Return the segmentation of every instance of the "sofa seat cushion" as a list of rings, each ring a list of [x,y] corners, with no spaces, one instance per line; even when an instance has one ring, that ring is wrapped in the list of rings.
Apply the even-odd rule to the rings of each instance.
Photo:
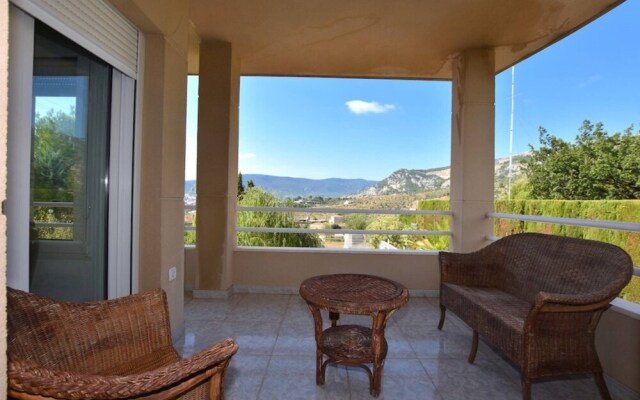
[[[465,286],[448,283],[442,283],[441,304],[450,309],[488,341],[499,348],[506,350],[507,355],[515,362],[521,361],[522,355],[522,344],[524,324],[531,308],[531,304],[503,291],[494,288]]]

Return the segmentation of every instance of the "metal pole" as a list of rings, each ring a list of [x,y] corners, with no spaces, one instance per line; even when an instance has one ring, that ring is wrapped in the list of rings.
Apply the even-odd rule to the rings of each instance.
[[[510,122],[509,145],[509,158],[508,181],[508,199],[511,200],[512,171],[512,165],[513,143],[514,119],[514,112],[515,78],[515,68],[513,65],[511,69],[512,74],[511,91],[511,107]]]

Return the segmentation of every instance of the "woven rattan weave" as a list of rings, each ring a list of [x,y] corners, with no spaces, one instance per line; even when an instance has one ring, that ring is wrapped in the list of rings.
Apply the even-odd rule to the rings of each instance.
[[[316,345],[316,384],[324,385],[326,365],[330,363],[361,367],[367,371],[370,381],[370,393],[376,398],[381,390],[381,379],[384,362],[387,352],[387,344],[384,334],[385,324],[393,312],[408,302],[409,296],[407,289],[399,283],[376,276],[353,274],[336,274],[318,276],[307,279],[300,285],[300,294],[307,303],[314,318]],[[372,316],[372,328],[356,325],[337,325],[340,313]],[[324,331],[321,310],[328,310],[332,326]],[[367,366],[372,363],[372,370]]]
[[[66,303],[8,288],[8,384],[10,398],[30,399],[222,399],[222,377],[238,346],[232,339],[226,339],[187,359],[182,359],[172,346],[166,295],[159,289],[118,299],[85,303]]]
[[[531,381],[536,378],[572,374],[593,373],[603,399],[610,399],[595,346],[595,330],[603,311],[629,281],[632,274],[632,263],[628,254],[616,246],[595,241],[540,234],[527,233],[505,237],[474,253],[464,254],[440,252],[441,281],[440,317],[439,330],[443,326],[446,309],[453,311],[474,330],[469,362],[475,361],[479,334],[521,368],[523,399],[531,399]]]

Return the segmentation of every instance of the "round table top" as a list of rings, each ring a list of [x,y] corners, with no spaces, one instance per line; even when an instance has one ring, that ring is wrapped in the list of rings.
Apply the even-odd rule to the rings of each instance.
[[[389,311],[399,308],[408,302],[409,298],[408,290],[401,284],[385,278],[370,275],[356,274],[332,274],[312,277],[302,282],[300,289],[300,294],[307,302],[320,308],[342,313],[361,314],[367,314],[372,312]]]

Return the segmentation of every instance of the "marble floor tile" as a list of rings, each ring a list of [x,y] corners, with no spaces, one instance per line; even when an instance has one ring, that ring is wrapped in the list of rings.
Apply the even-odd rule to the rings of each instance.
[[[316,343],[313,335],[308,335],[303,337],[297,336],[290,336],[285,333],[281,333],[278,337],[272,353],[275,356],[315,356],[316,348]]]
[[[222,321],[204,320],[197,320],[185,319],[185,324],[184,334],[174,342],[175,349],[184,356],[188,356],[198,352],[207,348],[219,341],[231,337],[235,339],[235,333],[228,327],[226,323]]]
[[[465,358],[461,360],[448,358],[431,358],[420,360],[440,394],[444,400],[477,400],[493,399],[498,400],[512,400],[521,399],[521,390],[519,382],[504,376],[503,372],[490,360],[478,360],[473,364],[469,364]]]
[[[252,321],[225,321],[228,331],[238,344],[239,348],[238,353],[245,355],[270,355],[275,345],[280,327],[280,323],[274,322]]]
[[[387,326],[385,330],[385,338],[388,344],[388,349],[387,358],[417,358],[417,356],[413,349],[401,330],[395,326]]]
[[[232,313],[227,316],[227,320],[232,321],[248,321],[281,322],[285,314],[290,299],[290,295],[273,295],[251,294],[245,294],[238,302]]]
[[[297,295],[238,294],[226,299],[196,299],[185,295],[185,333],[173,339],[176,349],[185,357],[202,350],[227,337],[235,339],[239,345],[238,353],[233,357],[224,379],[226,400],[315,399],[348,400],[373,399],[369,393],[369,381],[365,371],[359,368],[330,365],[327,369],[325,385],[317,386],[315,382],[315,345],[313,319],[305,302]],[[385,334],[389,347],[382,378],[382,391],[379,399],[472,400],[521,400],[520,371],[481,338],[478,353],[474,364],[469,364],[467,360],[472,338],[472,330],[452,313],[448,312],[443,331],[436,330],[440,314],[438,298],[412,298],[408,304],[393,314],[387,324]],[[534,400],[596,400],[601,398],[591,375],[533,381],[532,392]],[[371,327],[371,316],[341,315],[339,324],[359,324]],[[324,328],[329,327],[328,313],[323,312]]]
[[[218,320],[225,320],[229,314],[233,312],[233,310],[241,299],[240,295],[235,295],[227,299],[201,299],[195,298],[185,302],[184,311],[185,319]]]
[[[423,331],[419,330],[403,331],[405,337],[416,354],[418,358],[449,358],[467,361],[472,342],[472,338],[471,333],[462,333],[457,330],[444,329],[441,331]],[[496,357],[492,350],[482,341],[480,341],[476,359],[481,358],[494,358]]]
[[[315,362],[314,356],[274,356],[271,359],[258,399],[277,400],[283,399],[292,400],[305,400],[324,399],[328,400],[349,399],[350,395],[346,370],[341,367],[327,367],[325,378],[325,384],[321,386],[316,385]]]
[[[416,359],[398,359],[388,358],[385,363],[382,374],[381,389],[381,393],[378,399],[427,399],[440,400],[442,399],[437,389],[433,384],[420,362]],[[368,376],[364,370],[360,368],[348,368],[349,382],[352,400],[368,399],[372,399],[369,392],[370,385]]]
[[[270,360],[270,356],[260,356],[236,354],[231,361],[224,378],[224,398],[238,400],[253,400],[257,399],[265,377],[268,365]]]

